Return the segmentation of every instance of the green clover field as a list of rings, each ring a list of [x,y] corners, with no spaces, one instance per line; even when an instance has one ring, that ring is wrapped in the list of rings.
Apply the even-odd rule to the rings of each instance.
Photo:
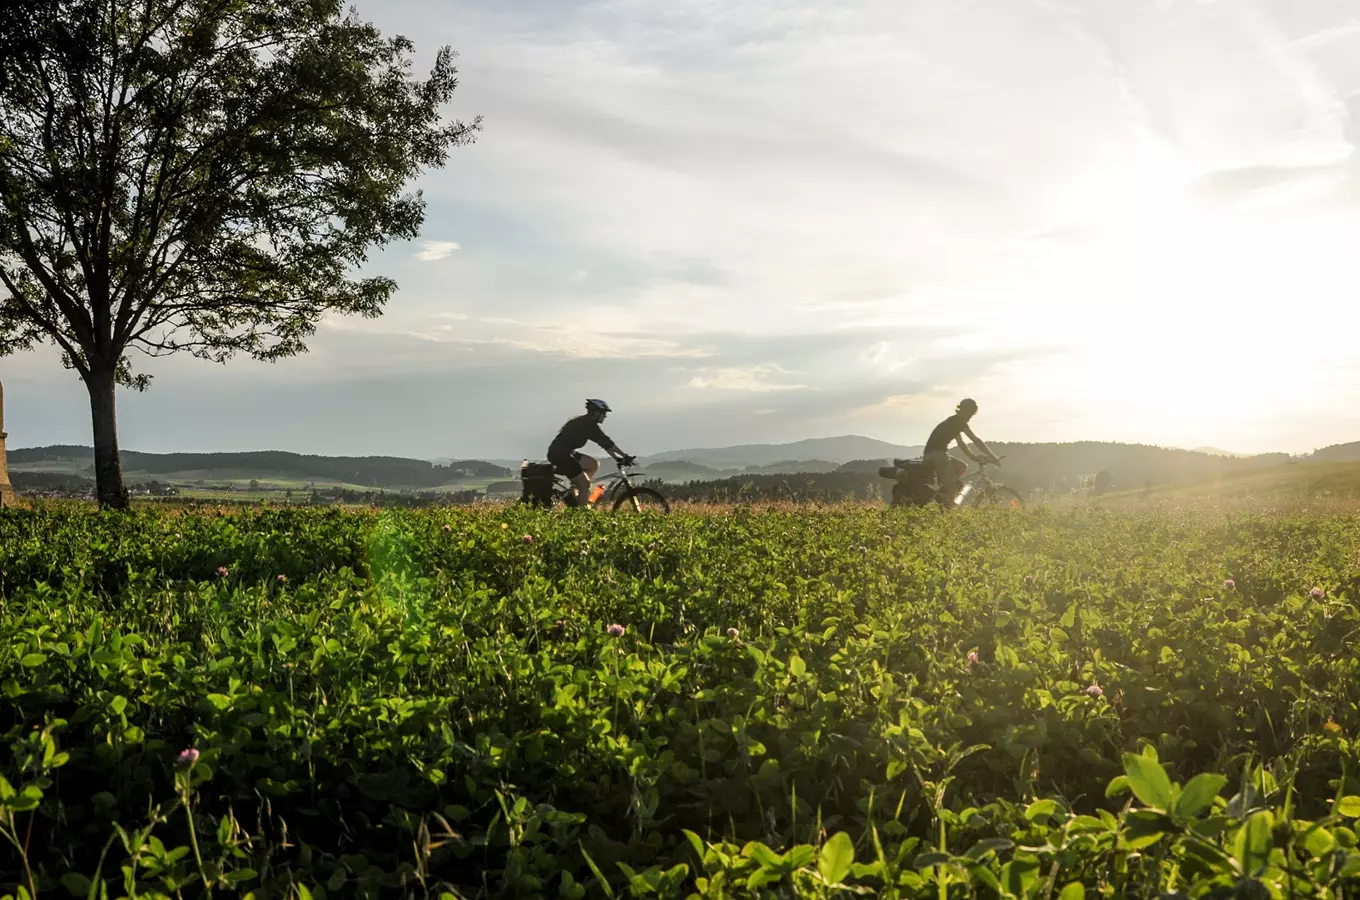
[[[0,892],[13,897],[498,897],[815,898],[1348,897],[1360,889],[1360,609],[1360,517],[1349,513],[1186,509],[894,510],[847,504],[833,507],[709,508],[646,516],[502,508],[386,512],[331,509],[95,513],[68,507],[0,511],[0,776]]]

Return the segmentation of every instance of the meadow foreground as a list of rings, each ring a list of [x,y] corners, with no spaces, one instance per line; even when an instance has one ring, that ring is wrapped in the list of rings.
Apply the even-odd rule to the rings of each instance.
[[[0,511],[0,711],[10,752],[0,764],[0,879],[11,893],[120,897],[252,893],[257,897],[356,896],[967,897],[1341,896],[1359,880],[1357,751],[1360,521],[1348,514],[1074,510],[906,511],[850,508],[694,511],[665,517],[538,513],[523,508],[434,512],[274,511],[233,513]]]

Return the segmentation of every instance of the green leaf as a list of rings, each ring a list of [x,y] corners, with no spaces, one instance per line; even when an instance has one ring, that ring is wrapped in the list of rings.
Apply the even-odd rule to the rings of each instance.
[[[761,842],[751,842],[744,848],[743,853],[753,859],[764,868],[776,869],[784,866],[786,860],[784,855],[778,853],[774,850]]]
[[[42,789],[33,783],[29,783],[22,788],[16,796],[7,801],[7,805],[12,809],[19,812],[25,812],[35,809],[41,804],[43,796]]]
[[[1017,897],[1027,897],[1031,888],[1038,883],[1039,875],[1039,863],[1032,859],[1013,859],[1002,867],[1000,874],[1000,880],[1005,889]]]
[[[219,693],[209,693],[206,698],[211,705],[219,711],[223,711],[231,707],[232,701],[229,696]]]
[[[794,676],[800,678],[804,676],[806,672],[806,664],[800,656],[794,655],[790,661],[790,668]]]
[[[1272,831],[1274,824],[1274,817],[1271,811],[1263,810],[1251,816],[1240,829],[1234,843],[1234,852],[1243,875],[1249,877],[1254,877],[1255,873],[1267,864],[1272,843]]]
[[[1106,798],[1112,798],[1130,790],[1130,782],[1127,776],[1123,775],[1119,775],[1112,779],[1106,789],[1105,794]]]
[[[1315,827],[1307,836],[1304,846],[1314,859],[1324,856],[1337,846],[1337,841],[1331,832],[1321,827]]]
[[[242,868],[226,874],[225,878],[230,884],[237,885],[257,878],[258,874],[255,870],[247,868]]]
[[[705,858],[705,851],[702,839],[694,832],[688,829],[682,829],[683,834],[689,843],[701,865],[702,865]]]
[[[1051,799],[1040,799],[1030,804],[1025,811],[1024,815],[1026,819],[1032,822],[1053,817],[1059,809],[1059,804]]]
[[[23,656],[20,662],[23,667],[32,668],[43,665],[48,657],[45,654],[34,652]]]
[[[615,894],[613,889],[593,859],[585,849],[583,844],[577,842],[583,857],[608,898],[613,898]]]
[[[1340,815],[1350,818],[1360,818],[1360,796],[1352,795],[1348,795],[1341,798],[1337,808]]]
[[[1225,777],[1217,774],[1203,773],[1196,776],[1187,783],[1175,803],[1174,815],[1182,820],[1200,817],[1211,808],[1214,800],[1227,781]]]
[[[1085,889],[1082,883],[1078,882],[1073,882],[1066,885],[1059,894],[1058,900],[1084,900],[1085,896]]]
[[[1158,762],[1146,757],[1125,752],[1123,756],[1125,772],[1132,790],[1136,797],[1147,806],[1170,812],[1175,801],[1172,785],[1165,771]]]
[[[63,887],[74,896],[86,896],[90,893],[91,883],[89,878],[84,875],[77,873],[68,873],[61,876],[60,880]]]
[[[802,844],[791,848],[786,855],[787,866],[791,869],[799,869],[809,865],[818,857],[815,848],[810,845]]]
[[[913,867],[919,870],[950,863],[953,859],[949,854],[934,850],[924,851],[915,858],[912,863]]]
[[[818,865],[819,871],[829,884],[836,885],[842,883],[849,873],[855,858],[855,853],[853,843],[848,834],[842,831],[837,833],[822,846]]]

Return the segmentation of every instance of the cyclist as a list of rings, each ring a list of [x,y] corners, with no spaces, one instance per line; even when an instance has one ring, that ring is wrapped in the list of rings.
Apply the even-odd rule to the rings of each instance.
[[[623,453],[601,429],[601,424],[611,409],[605,401],[598,399],[587,399],[585,405],[586,413],[568,420],[551,443],[547,453],[547,460],[552,463],[558,473],[570,479],[577,492],[567,500],[570,506],[589,506],[591,479],[599,468],[599,461],[580,452],[580,448],[592,441],[600,446],[621,465],[631,465],[635,459]]]
[[[992,463],[999,464],[997,457],[970,429],[969,422],[979,408],[974,400],[966,398],[957,405],[955,413],[935,427],[927,441],[922,459],[933,468],[942,487],[941,493],[951,500],[957,497],[962,487],[960,479],[948,450],[951,441],[957,441],[960,450],[975,463],[980,463],[979,458],[972,453],[963,439],[966,434]]]

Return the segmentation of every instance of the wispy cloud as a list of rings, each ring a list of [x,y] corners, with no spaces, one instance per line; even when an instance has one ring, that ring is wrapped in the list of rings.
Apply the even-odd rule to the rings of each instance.
[[[772,379],[793,374],[777,364],[766,363],[741,367],[720,367],[703,369],[686,384],[690,388],[763,393],[774,391],[802,389],[808,385],[776,381]]]
[[[447,258],[455,251],[462,249],[458,243],[450,241],[424,241],[422,245],[423,249],[414,254],[415,258],[422,261],[435,261]]]
[[[608,0],[355,1],[384,33],[413,35],[425,63],[443,42],[462,53],[453,116],[486,115],[485,136],[421,178],[428,240],[371,258],[364,269],[400,283],[381,320],[328,320],[305,355],[265,369],[241,362],[225,370],[165,359],[151,371],[196,372],[231,389],[259,383],[248,418],[223,423],[222,441],[324,451],[353,433],[349,392],[373,402],[375,452],[406,452],[441,411],[470,408],[477,425],[439,438],[517,453],[537,422],[590,396],[606,395],[647,438],[660,443],[789,439],[850,428],[911,444],[964,394],[983,403],[989,439],[1118,437],[1184,445],[1312,447],[1349,439],[1346,410],[1360,406],[1360,382],[1337,377],[1329,361],[1352,356],[1360,309],[1349,301],[1360,276],[1360,66],[1356,14],[1346,0],[928,2],[782,0],[639,2]],[[173,401],[169,378],[127,407],[128,444],[181,449],[182,415],[200,401],[195,391]],[[1212,414],[1165,403],[1187,383],[1213,386]],[[285,379],[295,390],[267,429],[255,416]],[[41,398],[80,388],[54,359]],[[1145,374],[1149,357],[1178,360]],[[33,401],[28,416],[63,406]],[[48,430],[51,443],[80,437]]]
[[[1301,49],[1311,49],[1328,46],[1338,41],[1360,37],[1360,19],[1352,19],[1347,22],[1317,30],[1291,40],[1292,45]]]

